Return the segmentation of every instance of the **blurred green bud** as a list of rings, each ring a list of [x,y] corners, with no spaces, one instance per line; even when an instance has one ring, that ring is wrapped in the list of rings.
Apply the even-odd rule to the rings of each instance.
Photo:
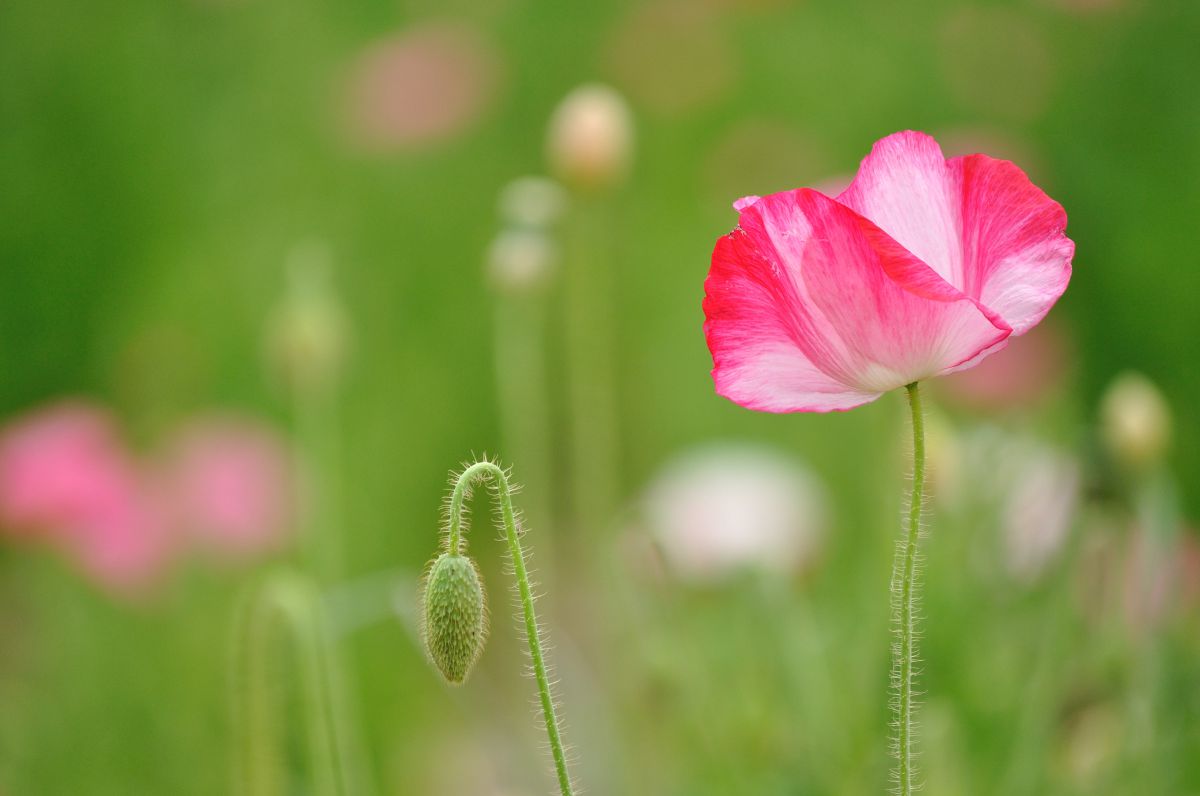
[[[1160,460],[1167,452],[1170,441],[1172,422],[1169,406],[1159,389],[1146,376],[1133,372],[1119,374],[1106,390],[1101,403],[1101,431],[1106,445],[1116,459],[1126,466],[1140,468]]]
[[[299,388],[317,388],[327,386],[336,380],[347,348],[347,325],[344,313],[332,288],[330,274],[330,256],[326,248],[317,242],[299,246],[289,259],[286,293],[269,318],[266,343],[267,355],[271,365],[293,386]]]
[[[498,204],[499,215],[506,224],[524,228],[545,229],[555,225],[565,212],[568,202],[566,193],[562,186],[552,179],[534,176],[526,176],[511,181],[501,191]]]
[[[481,581],[475,564],[469,557],[453,553],[443,553],[431,565],[425,584],[423,624],[425,645],[430,659],[446,680],[452,684],[462,684],[482,651],[486,636],[486,619],[485,600]]]
[[[585,191],[603,190],[623,180],[628,172],[633,150],[633,126],[631,113],[625,100],[615,89],[599,84],[588,84],[577,88],[568,94],[555,110],[550,121],[547,143],[547,154],[553,174],[573,189]]]
[[[532,229],[511,228],[501,232],[490,246],[487,258],[487,267],[490,280],[500,291],[520,293],[536,290],[547,282],[558,260],[557,246],[546,234]]]

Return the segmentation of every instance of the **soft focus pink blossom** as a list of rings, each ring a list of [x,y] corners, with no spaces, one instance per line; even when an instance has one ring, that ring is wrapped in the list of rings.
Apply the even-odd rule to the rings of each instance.
[[[1129,542],[1124,564],[1123,601],[1124,614],[1130,628],[1136,632],[1143,632],[1160,624],[1169,618],[1187,615],[1194,612],[1200,595],[1200,546],[1191,530],[1180,527],[1174,536],[1166,540],[1154,538],[1152,534],[1141,528],[1135,528]]]
[[[170,449],[166,473],[175,516],[183,531],[198,546],[228,557],[244,557],[279,548],[285,541],[291,526],[289,460],[285,444],[266,428],[249,420],[219,417],[195,421],[180,432]]]
[[[1173,618],[1194,617],[1200,598],[1200,545],[1193,531],[1182,526],[1167,536],[1153,533],[1136,524],[1125,525],[1108,517],[1106,526],[1089,527],[1077,584],[1079,602],[1090,617],[1099,622],[1108,622],[1115,616],[1120,617],[1133,637],[1142,637]]]
[[[119,590],[136,589],[156,578],[168,562],[171,551],[158,499],[139,471],[134,460],[121,445],[112,417],[102,410],[84,403],[65,403],[34,412],[11,423],[0,435],[0,522],[10,533],[39,536],[64,550],[82,568],[103,584]]]
[[[927,445],[931,475],[935,480],[934,498],[973,527],[994,531],[1000,561],[1009,575],[1028,584],[1043,576],[1063,551],[1081,514],[1083,474],[1081,464],[1072,452],[1025,433],[1015,433],[996,426],[984,425],[957,431],[940,415],[933,411],[927,419]],[[989,550],[989,561],[998,560]]]
[[[111,418],[101,410],[83,403],[64,403],[26,416],[6,426],[0,441],[0,520],[9,532],[49,532],[73,523],[117,489],[123,476],[123,464]]]
[[[82,402],[68,402],[38,410],[15,420],[0,432],[0,529],[21,540],[41,541],[62,551],[76,566],[101,585],[120,593],[140,592],[162,577],[174,558],[189,547],[199,547],[231,557],[243,557],[279,547],[290,524],[288,458],[284,444],[262,426],[246,420],[212,419],[196,421],[179,432],[166,455],[153,460],[155,468],[140,460],[124,446],[116,422],[105,410]]]
[[[1003,530],[1008,568],[1013,574],[1030,581],[1039,575],[1064,546],[1076,517],[1080,500],[1081,475],[1079,466],[1073,458],[1046,446],[1034,445],[1024,454],[1010,489],[1001,506],[1001,524]]]
[[[1010,338],[1009,345],[1002,351],[986,359],[974,368],[951,375],[940,383],[941,394],[952,401],[972,408],[993,411],[1032,405],[1060,387],[1070,359],[1070,347],[1063,331],[1054,324],[1046,323],[1019,338]]]
[[[1037,324],[1067,287],[1074,244],[1063,234],[1067,215],[1014,165],[979,154],[946,160],[932,137],[908,130],[878,141],[849,188],[834,200],[810,188],[738,200],[739,225],[717,242],[705,288],[706,335],[713,358],[717,392],[748,408],[776,412],[844,410],[875,400],[883,393],[909,383],[970,367]]]
[[[456,24],[422,25],[375,43],[360,56],[351,76],[348,113],[352,136],[363,147],[370,150],[403,150],[423,147],[460,133],[480,117],[493,98],[501,71],[500,59],[491,45],[474,29]]]

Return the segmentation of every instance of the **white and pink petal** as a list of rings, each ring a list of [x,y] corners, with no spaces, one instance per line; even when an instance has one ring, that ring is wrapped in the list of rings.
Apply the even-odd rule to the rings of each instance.
[[[979,302],[1020,335],[1038,322],[1065,291],[1070,275],[1074,245],[1065,235],[1066,217],[1062,207],[1047,196],[1013,163],[976,154],[947,161],[933,137],[909,130],[879,140],[862,164],[851,185],[837,200],[868,218],[959,290]]]
[[[718,392],[747,407],[772,411],[821,411],[850,408],[872,400],[883,392],[949,370],[1001,344],[1011,331],[867,219],[818,192],[805,189],[763,197],[743,205],[738,229],[718,241],[706,287],[706,332],[713,357]]]

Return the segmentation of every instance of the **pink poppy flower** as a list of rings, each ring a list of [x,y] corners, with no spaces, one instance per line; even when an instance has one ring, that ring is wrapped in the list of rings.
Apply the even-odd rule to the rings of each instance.
[[[467,25],[430,23],[418,25],[374,43],[361,54],[352,69],[345,111],[351,142],[370,152],[413,151],[429,147],[466,130],[482,116],[495,97],[503,70],[500,57],[484,36]]]
[[[906,130],[878,141],[848,188],[834,199],[809,188],[738,200],[739,226],[717,241],[705,287],[705,332],[713,360],[717,392],[747,408],[776,412],[847,410],[874,400],[887,391],[931,377],[968,368],[1038,323],[1066,288],[1075,244],[1065,236],[1066,214],[1012,163],[977,154],[947,160],[933,137]]]
[[[182,528],[198,546],[228,558],[244,558],[279,549],[285,544],[291,524],[291,483],[288,451],[282,440],[265,428],[251,421],[232,418],[212,418],[194,422],[181,431],[173,444],[166,472],[173,509]]]
[[[169,563],[171,551],[164,515],[153,490],[149,489],[132,456],[123,448],[115,422],[105,410],[82,403],[65,403],[38,411],[12,422],[0,435],[0,522],[11,534],[42,539],[59,548],[97,582],[113,590],[128,593],[144,587],[157,578]]]
[[[128,470],[112,418],[102,410],[81,402],[66,402],[29,414],[9,424],[0,436],[0,524],[12,534],[29,535],[53,534],[91,514],[95,507],[113,502],[111,496],[123,493]]]

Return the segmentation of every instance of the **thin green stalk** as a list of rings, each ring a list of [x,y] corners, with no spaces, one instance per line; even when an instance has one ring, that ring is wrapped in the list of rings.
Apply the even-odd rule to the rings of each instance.
[[[501,295],[497,301],[494,339],[498,395],[503,439],[515,460],[522,462],[524,493],[524,512],[533,528],[549,528],[551,512],[548,497],[552,494],[551,435],[548,419],[550,415],[545,367],[545,296],[539,292],[532,295]],[[556,559],[550,534],[543,534],[538,540],[540,553],[551,561]]]
[[[317,487],[311,490],[304,505],[298,506],[304,525],[300,532],[303,552],[311,570],[325,583],[335,582],[342,574],[340,499],[338,476],[340,451],[336,396],[332,385],[297,385],[294,395],[294,419],[297,437],[295,475],[298,483],[312,483]]]
[[[912,487],[907,526],[902,540],[897,547],[892,579],[897,641],[894,646],[893,679],[895,718],[895,753],[898,763],[895,771],[899,796],[911,796],[916,786],[913,760],[914,696],[914,670],[916,658],[916,607],[918,600],[918,545],[921,533],[921,519],[924,498],[925,460],[924,423],[918,384],[914,382],[906,386],[912,419],[913,441],[913,466]]]
[[[304,717],[313,793],[319,796],[346,796],[350,791],[348,776],[347,724],[340,699],[328,630],[319,595],[310,581],[292,573],[278,573],[267,580],[260,588],[246,599],[235,640],[235,733],[237,738],[234,792],[246,796],[277,796],[285,792],[283,738],[286,732],[279,682],[283,659],[278,657],[279,645],[286,644],[296,657],[303,690]]]
[[[604,198],[579,196],[566,221],[566,268],[563,282],[563,313],[570,429],[571,516],[576,530],[586,536],[604,526],[617,501],[618,485],[617,470],[620,457],[616,378],[613,350],[617,314],[613,306],[611,225],[608,202]]]
[[[560,789],[563,796],[572,796],[572,788],[545,662],[532,593],[511,498],[511,490],[505,470],[488,460],[471,464],[458,478],[452,492],[447,542],[448,552],[456,556],[462,554],[463,505],[471,486],[477,481],[494,480],[509,551],[511,556],[524,618],[525,631],[538,689],[541,707]]]

